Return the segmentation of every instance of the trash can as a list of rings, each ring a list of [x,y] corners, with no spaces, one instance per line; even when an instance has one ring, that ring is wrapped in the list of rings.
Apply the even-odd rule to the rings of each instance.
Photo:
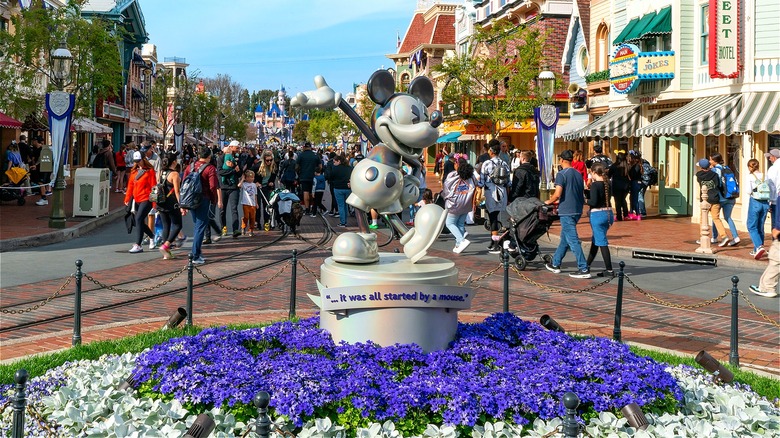
[[[109,173],[108,169],[102,168],[77,168],[75,174],[74,181],[73,216],[85,216],[98,217],[108,214],[109,204]]]

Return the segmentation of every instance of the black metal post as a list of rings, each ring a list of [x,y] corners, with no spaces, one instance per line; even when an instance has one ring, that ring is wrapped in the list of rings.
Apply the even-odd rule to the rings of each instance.
[[[568,392],[564,394],[563,401],[566,411],[562,424],[562,431],[565,438],[577,438],[579,434],[579,425],[576,419],[576,410],[579,405],[580,401],[576,394],[572,392]]]
[[[18,369],[14,376],[14,380],[16,383],[16,392],[13,399],[12,438],[22,438],[24,435],[24,414],[26,407],[26,383],[29,377],[28,372],[24,369]]]
[[[731,366],[739,367],[738,342],[738,299],[739,295],[738,284],[739,280],[738,276],[734,276],[731,278],[732,284],[732,288],[731,292],[732,296],[731,323],[730,349],[729,362]]]
[[[288,318],[291,319],[295,317],[296,313],[296,299],[297,263],[297,249],[293,249],[292,254],[291,265],[291,276],[290,301],[290,305]]]
[[[188,267],[187,286],[186,307],[187,319],[186,326],[192,326],[192,318],[193,296],[193,255],[191,252],[188,257]]]
[[[72,346],[80,345],[82,341],[81,332],[81,310],[82,278],[83,274],[82,271],[83,261],[78,259],[75,263],[77,268],[75,275],[76,287],[74,298],[74,327],[72,339]]]
[[[260,438],[269,438],[271,422],[267,414],[268,410],[267,408],[270,401],[270,394],[265,391],[260,391],[253,399],[254,404],[258,410],[258,417],[256,421],[255,430],[256,435]]]
[[[509,310],[509,255],[508,250],[504,249],[502,252],[502,261],[504,270],[503,287],[503,312],[508,314]]]
[[[622,305],[624,281],[624,275],[625,261],[619,261],[618,283],[613,330],[613,339],[621,343],[622,334],[621,329],[622,309]]]

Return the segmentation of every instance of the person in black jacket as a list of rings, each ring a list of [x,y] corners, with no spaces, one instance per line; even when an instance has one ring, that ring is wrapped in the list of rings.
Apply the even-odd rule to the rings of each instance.
[[[589,196],[587,203],[591,209],[589,214],[592,231],[591,247],[587,259],[588,270],[600,248],[606,271],[596,274],[601,277],[612,277],[614,273],[612,265],[610,251],[608,246],[607,231],[613,223],[614,219],[610,201],[610,195],[609,191],[610,183],[605,164],[601,162],[595,162],[591,167],[592,183],[591,181]]]
[[[514,170],[512,181],[512,187],[509,196],[510,202],[518,198],[526,198],[539,197],[540,173],[530,162],[533,155],[530,151],[522,151],[520,154],[520,165]]]
[[[240,146],[239,142],[234,140],[230,143],[224,156],[222,165],[218,167],[218,173],[220,181],[220,188],[223,201],[223,206],[220,210],[220,219],[223,226],[223,232],[227,222],[227,210],[230,209],[232,215],[231,228],[233,238],[236,238],[242,234],[239,218],[238,208],[240,192],[238,185],[240,177],[246,169],[242,168],[239,162],[239,150]]]
[[[611,180],[611,190],[614,200],[614,204],[616,211],[616,218],[618,222],[628,218],[628,206],[626,198],[629,192],[629,173],[628,175],[629,165],[625,151],[618,151],[615,163],[608,168],[608,176]]]
[[[351,193],[350,180],[353,168],[349,166],[343,154],[338,154],[333,159],[333,165],[330,177],[330,182],[334,189],[334,193],[338,204],[340,221],[338,227],[346,227],[348,212],[348,208],[346,204],[346,200]]]
[[[727,231],[720,217],[721,206],[720,201],[720,188],[721,180],[719,175],[710,169],[710,161],[703,157],[698,163],[700,169],[696,174],[697,181],[703,186],[707,188],[707,202],[711,205],[710,214],[714,225],[720,236],[727,236]],[[702,222],[708,218],[701,218]]]

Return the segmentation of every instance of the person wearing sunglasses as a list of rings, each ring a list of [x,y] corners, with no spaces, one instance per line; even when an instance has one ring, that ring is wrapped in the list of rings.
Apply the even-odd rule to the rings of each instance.
[[[262,211],[262,218],[264,229],[269,231],[271,219],[268,209],[268,205],[267,201],[271,196],[271,192],[276,188],[275,183],[277,176],[277,167],[271,150],[264,150],[261,156],[261,162],[257,174],[257,181],[260,185],[260,189],[263,195],[260,200],[259,207]]]

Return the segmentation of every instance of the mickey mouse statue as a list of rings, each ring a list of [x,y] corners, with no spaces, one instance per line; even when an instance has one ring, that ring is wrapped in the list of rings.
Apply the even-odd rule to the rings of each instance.
[[[361,211],[357,215],[360,232],[340,234],[333,245],[333,260],[342,263],[365,264],[377,262],[379,257],[375,234],[370,232],[366,212],[375,209],[393,227],[399,232],[406,257],[414,264],[427,254],[427,250],[439,235],[444,225],[447,211],[436,204],[426,204],[415,215],[413,228],[408,229],[396,214],[418,199],[421,173],[420,155],[425,148],[435,143],[439,135],[437,127],[442,123],[442,114],[435,110],[429,115],[427,107],[434,101],[433,85],[427,77],[419,76],[412,80],[406,93],[395,93],[395,80],[386,70],[377,70],[368,80],[367,89],[370,99],[377,104],[372,115],[371,129],[341,96],[329,87],[322,75],[314,78],[316,90],[299,93],[291,99],[291,105],[309,108],[340,109],[351,119],[374,146],[362,161],[358,163],[353,170],[350,182],[352,193],[345,202]],[[405,175],[401,170],[402,161],[413,169],[413,175]]]

